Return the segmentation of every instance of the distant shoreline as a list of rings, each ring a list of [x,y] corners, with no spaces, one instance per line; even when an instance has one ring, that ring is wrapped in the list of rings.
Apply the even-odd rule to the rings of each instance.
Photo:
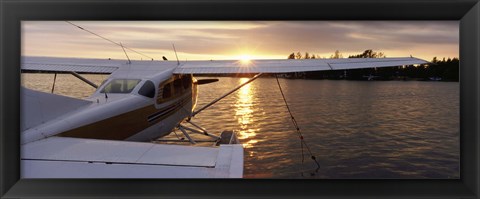
[[[282,76],[285,74],[279,74],[279,78],[286,79],[293,79],[315,80],[339,80],[358,81],[419,81],[440,82],[459,82],[459,80],[444,79],[438,80],[431,80],[428,78],[403,77],[379,77],[375,79],[369,80],[368,79],[367,77],[363,78],[320,78],[298,77],[288,77]],[[194,74],[195,77],[229,77],[246,78],[250,78],[257,74]],[[259,78],[273,78],[276,77],[272,74],[264,74]]]

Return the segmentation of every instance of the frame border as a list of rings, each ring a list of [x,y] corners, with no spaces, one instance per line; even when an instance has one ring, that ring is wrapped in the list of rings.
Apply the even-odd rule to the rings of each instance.
[[[330,198],[334,197],[347,198],[376,197],[405,198],[417,197],[440,198],[479,198],[480,189],[479,182],[479,122],[480,60],[480,4],[478,0],[393,0],[389,1],[373,0],[280,0],[223,0],[182,0],[178,1],[168,0],[159,1],[149,0],[134,1],[130,0],[88,0],[84,1],[76,0],[0,0],[0,64],[0,197],[11,198],[38,197],[135,197],[176,197],[197,198],[228,197],[301,197]],[[460,180],[318,180],[224,179],[185,180],[177,179],[148,180],[144,179],[104,180],[46,180],[20,179],[19,117],[20,63],[20,47],[21,20],[65,20],[241,20],[460,20],[460,55],[461,59],[460,76],[460,118],[461,165]]]

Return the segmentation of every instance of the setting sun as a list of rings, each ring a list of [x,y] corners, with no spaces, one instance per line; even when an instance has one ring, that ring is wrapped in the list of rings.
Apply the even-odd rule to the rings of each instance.
[[[242,64],[249,64],[251,61],[251,56],[249,55],[243,54],[245,55],[241,55],[239,60],[240,60]]]

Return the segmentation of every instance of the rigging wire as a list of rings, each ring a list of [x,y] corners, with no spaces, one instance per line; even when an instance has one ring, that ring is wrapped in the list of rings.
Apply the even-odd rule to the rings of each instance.
[[[138,54],[149,58],[153,61],[155,59],[151,57],[128,47],[124,46],[121,45],[121,44],[111,40],[98,34],[84,28],[73,23],[69,21],[65,21],[65,22],[70,24],[82,30],[94,35],[112,43],[121,47],[129,50]]]
[[[302,162],[302,166],[303,166],[305,158],[304,149],[304,145],[307,150],[309,154],[311,159],[316,163],[317,167],[315,171],[316,174],[320,168],[320,165],[311,151],[309,147],[304,139],[304,137],[296,120],[293,115],[287,102],[281,86],[278,79],[278,75],[276,73],[275,75],[276,81],[283,99],[284,101],[289,114],[290,114],[291,119],[293,124],[300,139],[301,143]],[[302,174],[303,176],[303,171]]]

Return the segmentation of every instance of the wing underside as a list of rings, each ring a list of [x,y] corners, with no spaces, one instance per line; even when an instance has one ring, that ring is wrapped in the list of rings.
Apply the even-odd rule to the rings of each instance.
[[[125,61],[119,60],[112,60],[90,59],[66,58],[39,57],[22,57],[21,67],[22,73],[37,72],[49,72],[53,73],[58,72],[71,72],[93,74],[111,74],[120,67],[125,64]]]
[[[338,59],[321,59],[277,60],[261,60],[239,61],[232,60],[212,61],[191,61],[182,63],[174,72],[176,74],[206,74],[251,73],[282,73],[297,72],[318,71],[335,70],[356,69],[363,68],[386,67],[419,64],[424,64],[428,62],[417,58],[408,57],[406,58],[360,58]]]
[[[73,58],[59,58],[37,57],[24,57],[22,60],[22,72],[34,72],[38,71],[47,72],[71,72],[101,74],[109,74],[124,66],[131,66],[133,70],[137,69],[140,70],[144,66],[156,66],[159,71],[166,66],[174,65],[176,68],[173,73],[176,74],[223,74],[246,73],[279,73],[300,72],[315,71],[338,70],[381,67],[387,67],[428,63],[427,61],[412,57],[390,58],[359,58],[337,59],[289,59],[267,60],[255,60],[243,61],[235,60],[189,61],[182,62],[176,67],[176,62],[170,61],[158,61],[154,62],[148,61],[132,61],[131,65],[122,60],[79,59]]]

